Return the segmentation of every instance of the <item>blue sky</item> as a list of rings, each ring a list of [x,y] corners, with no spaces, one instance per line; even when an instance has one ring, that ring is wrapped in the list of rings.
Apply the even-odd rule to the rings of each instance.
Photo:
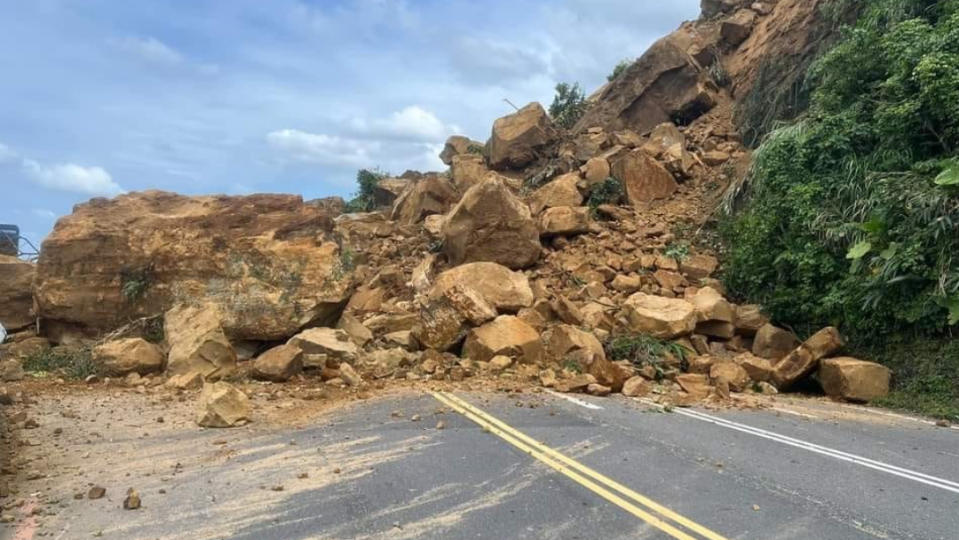
[[[620,59],[638,56],[655,40],[698,14],[699,0],[328,0],[0,0],[0,71],[0,222],[16,223],[35,241],[42,240],[58,217],[88,198],[154,188],[190,194],[276,192],[300,193],[307,198],[352,193],[356,169],[376,166],[392,172],[442,169],[436,155],[448,135],[459,132],[484,141],[495,118],[511,111],[504,98],[521,105],[531,101],[550,102],[556,81],[579,81],[588,92],[597,88]]]

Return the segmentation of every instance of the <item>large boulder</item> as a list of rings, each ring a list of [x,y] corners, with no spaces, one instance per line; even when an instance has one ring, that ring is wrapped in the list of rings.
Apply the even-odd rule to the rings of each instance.
[[[296,346],[285,344],[273,348],[265,352],[255,359],[252,364],[251,375],[257,379],[278,382],[285,382],[300,372],[303,367],[303,350]]]
[[[450,180],[438,174],[429,174],[411,183],[400,195],[395,201],[390,218],[398,223],[410,225],[418,223],[430,215],[445,214],[456,200],[458,196]]]
[[[826,394],[832,397],[851,401],[866,402],[886,396],[889,392],[892,373],[888,368],[879,364],[848,357],[823,359],[819,365],[818,378]]]
[[[690,302],[680,299],[669,298],[649,295],[644,293],[636,293],[628,298],[624,304],[624,309],[628,319],[630,329],[636,333],[648,334],[661,339],[672,339],[689,334],[695,329],[698,318],[696,309]]]
[[[566,206],[562,207],[549,208],[540,215],[540,232],[542,236],[548,237],[560,235],[561,236],[581,234],[589,231],[590,223],[590,208],[586,207],[571,207]]]
[[[642,150],[634,150],[621,156],[612,163],[612,175],[623,183],[628,201],[635,206],[654,201],[668,198],[676,192],[678,185],[670,172]]]
[[[773,382],[778,389],[785,389],[808,375],[816,369],[821,359],[831,355],[841,349],[844,343],[836,327],[828,327],[821,330],[812,336],[776,364],[773,374]]]
[[[715,99],[709,89],[710,82],[700,66],[686,51],[703,38],[696,29],[684,26],[672,34],[656,42],[618,77],[603,88],[593,100],[593,104],[573,128],[573,132],[581,132],[593,126],[599,126],[610,132],[628,129],[641,133],[649,132],[658,125],[678,118],[689,122],[709,110],[715,105]]]
[[[330,360],[336,365],[342,362],[353,363],[359,354],[359,348],[344,329],[324,328],[310,328],[289,339],[288,344],[296,347],[303,351],[303,367],[320,368],[327,367]]]
[[[522,363],[536,364],[542,359],[544,350],[539,334],[535,329],[517,317],[508,315],[503,315],[482,326],[474,329],[469,333],[463,347],[463,356],[476,361],[490,361],[493,357],[502,355],[513,358]]]
[[[575,173],[569,173],[560,176],[539,188],[530,197],[530,206],[532,214],[536,215],[548,208],[559,207],[575,207],[581,205],[583,201],[583,197],[577,186],[580,179],[579,175]]]
[[[451,179],[456,189],[462,193],[466,191],[473,186],[479,183],[489,175],[490,171],[487,167],[484,159],[482,155],[474,154],[465,154],[452,157],[451,174]]]
[[[799,346],[800,342],[793,333],[775,326],[767,322],[756,331],[752,348],[752,353],[757,356],[774,361],[778,361]]]
[[[249,421],[252,415],[252,408],[248,398],[245,394],[230,384],[223,382],[204,384],[198,404],[197,424],[202,427],[225,428],[241,425]]]
[[[454,135],[448,138],[439,156],[443,163],[451,166],[457,156],[470,155],[477,155],[481,157],[484,150],[484,145],[482,142],[474,141],[465,136],[459,135]]]
[[[734,47],[739,45],[748,38],[751,33],[756,22],[757,16],[755,12],[749,9],[741,9],[733,15],[722,22],[720,28],[720,33],[724,42],[729,45]]]
[[[513,271],[499,264],[486,262],[479,262],[457,266],[438,275],[430,292],[430,298],[448,296],[450,291],[458,287],[471,289],[477,293],[481,299],[495,310],[501,312],[516,312],[533,304],[534,296],[527,277],[521,273]]]
[[[233,339],[266,340],[284,339],[307,325],[335,322],[354,285],[348,264],[344,266],[329,214],[293,195],[210,196],[192,197],[157,191],[125,194],[110,200],[99,198],[76,206],[72,215],[60,219],[44,243],[38,264],[35,294],[40,318],[72,325],[91,334],[112,330],[133,318],[160,315],[178,303],[191,302],[217,305],[225,332]]]
[[[614,391],[620,391],[627,380],[634,375],[631,371],[611,362],[607,358],[602,345],[593,333],[582,330],[572,325],[562,324],[552,328],[545,334],[544,338],[547,344],[547,350],[551,357],[562,365],[568,362],[577,364],[583,373],[587,373],[593,376],[599,384],[610,387]]]
[[[97,346],[92,351],[92,358],[106,376],[124,376],[130,373],[137,373],[141,375],[162,371],[165,360],[165,356],[162,350],[156,345],[141,338],[127,338],[107,342]]]
[[[11,332],[25,328],[35,321],[32,287],[36,270],[35,265],[7,255],[0,255],[0,322],[7,332]]]
[[[498,119],[494,123],[491,137],[487,145],[490,167],[495,170],[520,169],[539,159],[544,148],[556,140],[558,133],[547,113],[540,104],[533,102],[514,113]]]
[[[208,378],[216,378],[226,376],[236,369],[237,355],[221,326],[221,316],[219,310],[212,306],[196,306],[180,305],[169,310],[164,317],[164,334],[169,349],[167,365],[168,372],[173,375],[188,373],[198,373]]]
[[[443,228],[444,250],[452,265],[481,261],[494,262],[513,269],[525,268],[534,264],[540,256],[539,229],[527,205],[514,195],[498,178],[489,177],[482,182],[469,189],[458,203],[449,213]]]

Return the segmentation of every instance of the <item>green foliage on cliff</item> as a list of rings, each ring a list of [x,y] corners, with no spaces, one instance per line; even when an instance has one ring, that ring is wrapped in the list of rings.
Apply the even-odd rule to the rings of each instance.
[[[374,191],[380,180],[384,178],[386,174],[376,169],[370,170],[366,169],[362,169],[357,172],[357,182],[358,190],[353,199],[347,202],[346,212],[367,212],[373,210],[375,206]]]
[[[726,282],[733,293],[763,303],[775,318],[803,330],[836,323],[857,343],[893,336],[943,336],[959,330],[959,161],[959,0],[877,0],[866,4],[854,28],[846,28],[840,41],[811,67],[807,82],[812,89],[810,109],[798,123],[772,132],[756,153],[745,211],[728,220],[723,229],[730,253]]]
[[[581,89],[578,83],[571,84],[565,83],[558,83],[555,89],[556,93],[553,101],[549,108],[549,114],[555,124],[567,129],[572,128],[585,112],[587,106],[585,94]]]

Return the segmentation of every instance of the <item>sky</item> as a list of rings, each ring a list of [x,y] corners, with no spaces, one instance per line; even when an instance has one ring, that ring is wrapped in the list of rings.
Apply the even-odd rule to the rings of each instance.
[[[333,195],[348,197],[354,191],[356,169],[375,167],[398,174],[406,170],[444,170],[437,156],[449,134],[463,134],[485,142],[494,119],[513,111],[504,99],[521,106],[533,100],[549,105],[557,81],[579,82],[588,94],[599,87],[618,61],[640,56],[652,42],[699,14],[698,0],[135,0],[0,0],[0,172],[0,223],[18,224],[25,235],[38,244],[73,205],[95,197],[158,188],[188,194],[300,193],[307,199]]]

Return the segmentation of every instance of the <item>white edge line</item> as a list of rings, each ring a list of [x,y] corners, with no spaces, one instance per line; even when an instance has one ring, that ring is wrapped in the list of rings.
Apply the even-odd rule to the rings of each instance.
[[[771,409],[783,413],[810,419],[819,419],[820,417],[813,415],[790,410],[788,409],[777,407],[771,407]]]
[[[749,434],[844,461],[881,471],[959,494],[959,483],[862,457],[775,433],[695,411],[677,409],[674,411],[685,416]],[[662,406],[646,399],[634,398],[638,401],[662,408]]]
[[[574,397],[551,390],[546,390],[546,392],[554,396],[559,397],[582,407],[593,410],[602,410],[603,407]]]

